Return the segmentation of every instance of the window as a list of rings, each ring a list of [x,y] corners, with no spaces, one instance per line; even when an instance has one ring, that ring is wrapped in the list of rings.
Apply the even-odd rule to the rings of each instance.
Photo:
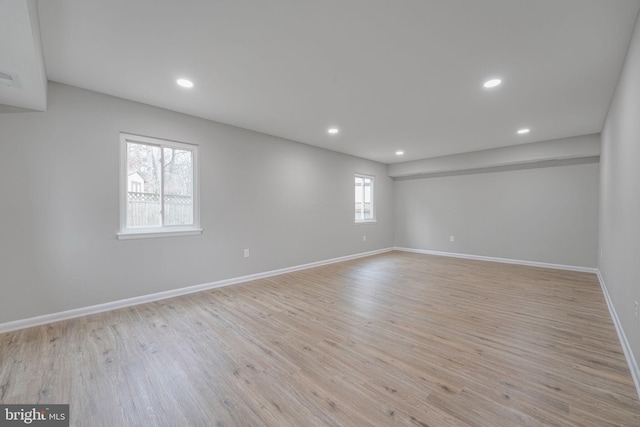
[[[355,222],[375,222],[374,207],[374,177],[370,176],[355,174]]]
[[[198,147],[194,145],[121,133],[121,228],[118,239],[200,234],[199,221],[197,169],[198,165]]]

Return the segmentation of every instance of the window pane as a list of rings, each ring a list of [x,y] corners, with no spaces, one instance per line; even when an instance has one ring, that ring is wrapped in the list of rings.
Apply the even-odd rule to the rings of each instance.
[[[126,223],[127,227],[158,227],[162,225],[161,218],[160,185],[161,187],[160,168],[161,152],[158,146],[127,142],[127,190]]]
[[[164,148],[164,225],[193,225],[193,159],[192,152],[188,150],[183,150],[176,148]]]
[[[355,220],[363,220],[363,207],[364,209],[363,200],[364,202],[363,195],[363,190],[364,180],[362,177],[356,176],[355,179]]]
[[[355,175],[355,222],[373,221],[375,217],[374,210],[374,177],[363,175]]]
[[[372,192],[372,178],[364,178],[364,189],[363,212],[363,219],[373,219]]]

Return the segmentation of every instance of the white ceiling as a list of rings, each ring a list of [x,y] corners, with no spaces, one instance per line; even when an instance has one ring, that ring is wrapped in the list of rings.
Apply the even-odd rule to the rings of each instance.
[[[386,163],[411,160],[599,132],[617,80],[640,4],[638,0],[139,0],[40,0],[38,4],[45,63],[49,79]],[[497,75],[505,82],[494,90],[483,89],[482,82]],[[174,83],[179,76],[193,79],[195,87],[187,91]],[[527,126],[533,130],[527,136],[517,136],[516,129]],[[332,136],[325,131],[331,126],[340,127],[340,133]],[[402,158],[393,154],[400,149],[406,153]]]

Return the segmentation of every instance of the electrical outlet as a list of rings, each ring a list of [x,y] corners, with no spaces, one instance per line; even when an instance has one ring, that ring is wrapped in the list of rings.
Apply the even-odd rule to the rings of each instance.
[[[366,242],[367,238],[366,234],[365,236],[364,234],[362,238],[363,242]]]
[[[637,300],[635,301],[634,302],[634,315],[636,323],[638,323],[639,319],[639,311],[638,313],[639,308],[639,304]]]
[[[451,235],[450,238],[450,242],[454,242],[455,240],[455,236]]]
[[[248,258],[250,256],[250,252],[249,249],[244,249],[244,258]]]

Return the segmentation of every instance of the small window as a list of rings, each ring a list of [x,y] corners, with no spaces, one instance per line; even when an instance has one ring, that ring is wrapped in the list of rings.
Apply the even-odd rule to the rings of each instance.
[[[374,205],[374,177],[370,176],[355,174],[355,222],[375,222]]]
[[[165,236],[169,234],[185,235],[202,233],[199,227],[197,155],[197,146],[188,144],[126,134],[121,134],[121,229],[118,235],[119,239]]]

